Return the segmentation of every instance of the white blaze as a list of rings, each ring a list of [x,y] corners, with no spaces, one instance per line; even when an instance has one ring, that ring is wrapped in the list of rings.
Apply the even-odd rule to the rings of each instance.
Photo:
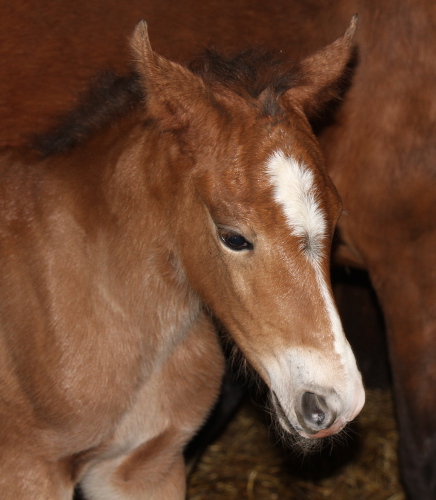
[[[274,190],[275,201],[282,207],[292,234],[302,239],[300,245],[303,252],[312,264],[321,296],[322,296],[325,308],[330,321],[331,329],[335,336],[343,339],[343,332],[341,323],[328,286],[324,278],[320,263],[322,256],[322,244],[326,234],[326,220],[318,199],[313,172],[293,158],[286,157],[283,152],[277,151],[272,156],[267,165],[267,171],[270,177]]]
[[[349,411],[353,411],[355,397],[354,392],[361,379],[350,347],[345,337],[340,319],[329,287],[325,279],[321,266],[323,255],[323,243],[326,236],[327,225],[325,215],[320,204],[313,172],[306,166],[295,159],[285,156],[283,152],[277,151],[270,158],[267,164],[267,172],[274,190],[274,199],[282,208],[292,234],[301,239],[300,248],[312,266],[326,315],[329,320],[330,332],[334,338],[334,348],[340,358],[344,371],[341,378],[346,387],[343,388]],[[318,380],[311,380],[315,384],[329,384],[328,380],[324,380],[326,373],[320,367],[328,360],[317,359],[317,353],[302,352],[298,349],[294,354],[289,353],[294,360],[294,365],[299,367],[299,373],[306,373],[307,380],[312,379],[311,374]]]
[[[267,165],[267,171],[274,187],[275,200],[282,206],[288,223],[293,234],[301,239],[301,249],[305,251],[306,255],[315,260],[322,256],[322,241],[325,236],[326,228],[326,221],[323,213],[319,205],[312,172],[305,166],[294,159],[286,157],[283,152],[279,151],[272,155]]]

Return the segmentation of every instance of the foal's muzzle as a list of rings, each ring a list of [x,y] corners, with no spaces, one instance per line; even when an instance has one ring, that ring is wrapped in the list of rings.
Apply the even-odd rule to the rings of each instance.
[[[301,435],[307,438],[318,438],[325,437],[340,431],[347,421],[343,418],[337,418],[338,414],[334,407],[337,406],[338,400],[336,393],[332,392],[326,396],[307,391],[302,393],[301,397],[296,399],[298,402],[294,410],[297,421],[295,423],[291,423],[277,396],[273,392],[273,401],[276,412],[282,427],[289,432],[297,432]]]

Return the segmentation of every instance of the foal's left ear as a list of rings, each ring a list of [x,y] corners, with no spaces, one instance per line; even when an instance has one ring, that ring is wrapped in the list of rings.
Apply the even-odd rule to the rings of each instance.
[[[339,97],[342,90],[341,83],[347,75],[347,67],[355,53],[356,47],[355,35],[357,26],[358,16],[354,15],[348,28],[344,35],[331,44],[305,59],[299,65],[299,80],[297,84],[282,95],[283,103],[289,102],[292,106],[296,106],[303,110],[309,119],[314,117],[329,102]]]
[[[205,86],[202,80],[187,69],[182,66],[156,54],[152,49],[149,41],[147,25],[145,21],[141,21],[136,27],[131,40],[131,44],[136,60],[136,68],[142,80],[145,90],[147,109],[151,116],[157,119],[161,127],[166,130],[175,130],[184,128],[191,121],[199,102],[209,97]]]

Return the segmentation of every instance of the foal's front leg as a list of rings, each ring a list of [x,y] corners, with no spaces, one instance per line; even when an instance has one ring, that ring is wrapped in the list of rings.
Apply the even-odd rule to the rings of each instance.
[[[71,500],[73,493],[73,482],[68,473],[68,469],[64,464],[42,458],[38,453],[43,454],[43,442],[40,450],[25,445],[20,448],[19,444],[9,448],[3,442],[0,446],[0,500]]]
[[[82,487],[86,500],[184,500],[186,493],[185,468],[179,437],[168,431],[139,446],[129,454],[102,461],[92,469],[91,473],[86,475],[82,483]]]
[[[218,395],[224,368],[223,356],[214,331],[209,319],[204,318],[192,328],[185,341],[180,343],[166,364],[150,378],[139,393],[134,406],[116,429],[113,438],[102,447],[102,454],[89,464],[80,485],[87,500],[181,500],[185,498],[186,490],[185,465],[183,457],[183,448],[205,420]]]

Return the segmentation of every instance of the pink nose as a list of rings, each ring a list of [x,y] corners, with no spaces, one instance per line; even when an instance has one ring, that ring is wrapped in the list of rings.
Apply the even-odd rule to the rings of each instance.
[[[345,417],[340,417],[332,426],[326,429],[321,430],[315,434],[311,434],[299,433],[304,437],[312,439],[317,439],[322,438],[338,433],[347,423],[347,419],[346,421]]]

